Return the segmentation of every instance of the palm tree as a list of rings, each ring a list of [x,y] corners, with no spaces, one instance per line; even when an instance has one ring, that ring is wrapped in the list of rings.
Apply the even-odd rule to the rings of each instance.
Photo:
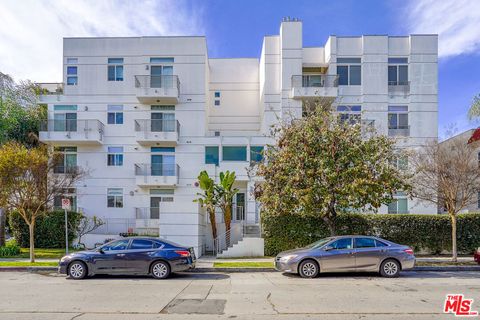
[[[219,176],[220,178],[220,184],[215,186],[215,188],[217,191],[219,202],[219,206],[223,212],[225,224],[226,232],[226,241],[227,247],[230,243],[230,234],[229,230],[231,229],[232,211],[233,199],[236,193],[238,193],[239,189],[233,187],[236,177],[235,172],[231,172],[227,170],[225,173],[221,172]]]
[[[213,239],[217,239],[217,234],[215,214],[215,209],[217,205],[218,200],[215,188],[215,184],[213,179],[209,177],[208,173],[205,170],[200,172],[198,179],[200,188],[203,190],[203,193],[196,193],[200,197],[196,199],[195,198],[194,202],[199,202],[202,208],[206,208],[207,213],[209,216],[212,232]]]

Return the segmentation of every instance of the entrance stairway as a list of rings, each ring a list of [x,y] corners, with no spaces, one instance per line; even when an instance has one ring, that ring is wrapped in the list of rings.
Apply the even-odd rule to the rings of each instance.
[[[218,239],[230,237],[230,244],[222,246],[220,244],[223,240],[217,240],[217,248],[216,253],[218,258],[235,257],[253,257],[264,256],[264,240],[261,236],[261,229],[259,224],[251,224],[243,225],[242,223],[240,233],[235,237],[232,232],[229,234],[221,235]]]

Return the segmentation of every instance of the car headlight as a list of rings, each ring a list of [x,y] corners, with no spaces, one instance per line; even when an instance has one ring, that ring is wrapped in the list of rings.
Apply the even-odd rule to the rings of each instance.
[[[284,256],[280,258],[280,262],[287,262],[296,257],[298,256],[296,255],[288,255]]]
[[[60,261],[63,262],[71,258],[71,255],[67,255],[67,256],[62,257]]]

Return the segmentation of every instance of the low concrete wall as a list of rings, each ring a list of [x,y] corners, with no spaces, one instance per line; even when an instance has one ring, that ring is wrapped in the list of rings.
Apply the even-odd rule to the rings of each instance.
[[[240,257],[264,257],[264,238],[244,238],[241,241],[226,250],[217,256],[221,258]]]

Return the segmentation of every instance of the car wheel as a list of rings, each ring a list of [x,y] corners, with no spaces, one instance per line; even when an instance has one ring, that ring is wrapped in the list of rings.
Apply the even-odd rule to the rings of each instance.
[[[81,261],[73,261],[69,266],[68,271],[69,277],[73,279],[78,280],[85,278],[87,274],[87,268],[85,263]]]
[[[400,264],[395,260],[391,259],[386,259],[381,265],[380,270],[380,274],[384,277],[393,278],[398,276],[400,272],[401,268]]]
[[[299,273],[301,277],[306,278],[315,278],[319,273],[319,267],[317,263],[313,260],[308,259],[310,260],[305,260],[300,263],[299,268]]]
[[[168,278],[168,277],[170,274],[170,267],[168,264],[168,263],[162,261],[158,261],[154,263],[151,268],[151,273],[154,278],[159,279],[163,279]]]

